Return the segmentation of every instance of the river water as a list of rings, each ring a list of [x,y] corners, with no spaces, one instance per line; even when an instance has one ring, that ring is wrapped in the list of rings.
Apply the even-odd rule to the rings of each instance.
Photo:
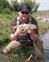
[[[44,62],[49,62],[49,29],[48,32],[43,35],[41,35],[41,38],[43,41],[44,53]]]

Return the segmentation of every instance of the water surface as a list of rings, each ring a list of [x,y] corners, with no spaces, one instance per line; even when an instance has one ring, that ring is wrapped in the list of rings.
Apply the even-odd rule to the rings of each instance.
[[[49,29],[48,32],[43,35],[41,35],[41,38],[43,41],[44,53],[44,62],[49,62]]]

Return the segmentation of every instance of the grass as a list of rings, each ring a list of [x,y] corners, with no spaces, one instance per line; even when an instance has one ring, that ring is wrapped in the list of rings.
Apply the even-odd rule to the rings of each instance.
[[[9,20],[10,20],[17,15],[17,12],[13,12],[9,14],[1,13],[0,14],[0,18],[4,18],[4,17]]]
[[[45,22],[38,22],[38,28],[41,29],[46,29],[47,28],[48,30],[48,24]]]

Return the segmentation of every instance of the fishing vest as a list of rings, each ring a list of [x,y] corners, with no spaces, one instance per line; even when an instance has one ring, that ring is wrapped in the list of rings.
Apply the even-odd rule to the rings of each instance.
[[[30,37],[27,32],[26,35],[24,32],[22,35],[21,33],[18,37],[17,35],[17,40],[21,42],[22,43],[27,43],[29,39],[29,41],[31,41]],[[25,23],[28,24],[33,24],[37,25],[35,20],[33,19],[31,18],[33,17],[29,17]],[[21,20],[20,17],[17,17],[16,20],[16,25],[20,25],[21,24]]]

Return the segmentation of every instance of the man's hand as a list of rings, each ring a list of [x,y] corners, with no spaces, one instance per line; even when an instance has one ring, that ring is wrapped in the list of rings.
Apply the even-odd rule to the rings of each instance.
[[[11,34],[10,37],[11,40],[15,40],[15,38],[14,34]]]
[[[20,27],[19,25],[15,33],[17,32],[19,34],[24,32],[24,28],[21,24]]]
[[[35,33],[34,30],[35,29],[37,29],[36,25],[30,25],[29,29],[28,30],[29,35],[30,34]]]
[[[37,35],[34,30],[35,26],[33,27],[34,26],[30,26],[29,30],[28,28],[28,33],[30,36],[30,37],[33,41],[37,41]]]
[[[12,40],[16,39],[16,38],[19,34],[24,32],[24,28],[21,26],[19,26],[15,32],[16,33],[14,33],[10,35],[10,39]]]

